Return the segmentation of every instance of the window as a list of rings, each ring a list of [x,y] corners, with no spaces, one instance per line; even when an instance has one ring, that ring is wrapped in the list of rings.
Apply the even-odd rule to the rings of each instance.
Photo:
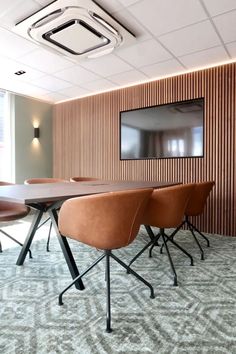
[[[9,96],[6,92],[0,91],[0,163],[0,180],[5,181],[11,181],[12,177],[11,150],[11,136],[10,113]]]
[[[167,141],[167,146],[168,152],[172,157],[172,155],[177,156],[184,156],[185,151],[184,140],[182,139],[172,139]]]

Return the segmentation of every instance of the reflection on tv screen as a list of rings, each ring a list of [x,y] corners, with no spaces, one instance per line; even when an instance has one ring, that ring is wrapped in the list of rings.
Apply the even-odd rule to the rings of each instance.
[[[204,102],[202,98],[193,100],[152,107],[129,111],[121,112],[120,121],[121,125],[120,129],[121,139],[121,159],[134,159],[157,158],[190,157],[203,157],[203,128]]]

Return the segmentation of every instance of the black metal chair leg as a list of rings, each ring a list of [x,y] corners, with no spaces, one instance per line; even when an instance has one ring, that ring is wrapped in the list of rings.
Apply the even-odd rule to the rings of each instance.
[[[154,240],[155,236],[150,226],[148,225],[144,225],[145,228],[150,238],[150,240]]]
[[[154,293],[154,291],[152,285],[143,278],[137,273],[130,268],[129,265],[127,265],[123,262],[117,257],[113,254],[111,252],[110,257],[111,257],[115,260],[123,267],[136,277],[138,279],[143,282],[146,286],[148,286],[151,292],[150,297],[151,298],[155,298]]]
[[[22,247],[23,247],[23,244],[7,233],[5,231],[1,230],[0,231],[1,233],[5,235],[5,236],[9,238],[13,241],[18,244]],[[33,256],[32,258],[32,253],[30,249],[28,250],[29,254],[29,258],[31,258],[32,260]],[[2,248],[1,251],[2,253]]]
[[[147,248],[151,245],[152,245],[153,241],[152,239],[147,245],[145,245],[143,249],[137,254],[136,255],[129,263],[128,268],[131,266],[132,262],[133,264],[134,262]],[[127,273],[129,273],[129,269],[127,271]]]
[[[2,245],[0,241],[0,253],[2,253]]]
[[[160,232],[156,235],[155,239],[156,239],[155,243],[154,241],[153,244],[149,250],[149,258],[152,258],[152,253],[153,249],[155,246],[159,246],[159,245],[158,241],[161,235]]]
[[[204,252],[199,241],[198,240],[195,234],[194,233],[193,229],[190,227],[190,230],[193,237],[200,250],[201,254],[201,260],[204,260]]]
[[[110,259],[111,251],[106,251],[106,272],[105,270],[106,278],[106,309],[107,307],[106,314],[106,331],[107,333],[111,333],[112,332],[111,323],[111,309],[110,290]]]
[[[156,244],[154,242],[153,245],[150,247],[149,252],[149,258],[152,258],[152,251]]]
[[[52,226],[52,222],[50,222],[50,224],[48,236],[46,248],[47,253],[48,252],[50,252],[49,246],[51,233]]]
[[[170,238],[173,240],[174,237],[177,233],[184,225],[186,221],[184,220],[173,232],[169,237]],[[163,243],[160,249],[160,254],[164,253],[163,252],[163,249],[164,245]],[[168,239],[165,241],[168,242]]]
[[[171,238],[173,240],[174,237],[178,232],[184,225],[186,223],[185,219],[173,232],[170,236],[169,234],[169,238]]]
[[[165,236],[164,232],[161,232],[161,235],[163,240],[164,246],[165,246],[169,261],[172,271],[174,275],[174,281],[173,285],[176,286],[178,286],[177,277],[177,273],[176,273],[174,265],[169,251],[165,237]]]
[[[192,256],[183,248],[180,245],[170,238],[169,237],[169,236],[165,234],[166,237],[168,241],[172,242],[171,243],[175,245],[175,247],[182,251],[186,256],[190,258],[191,264],[192,267],[194,265]]]
[[[207,247],[210,247],[210,242],[208,238],[198,229],[191,223],[188,221],[187,222],[189,227],[191,227],[203,238],[204,238],[207,243]]]
[[[63,305],[63,303],[62,298],[64,293],[69,289],[86,274],[96,265],[107,255],[103,254],[94,262],[94,263],[81,274],[76,277],[59,295],[58,299],[59,301],[59,305]]]

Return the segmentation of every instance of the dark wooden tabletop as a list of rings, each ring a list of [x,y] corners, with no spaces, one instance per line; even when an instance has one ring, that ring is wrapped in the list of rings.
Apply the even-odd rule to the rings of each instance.
[[[25,184],[19,184],[4,186],[0,186],[0,200],[22,203],[23,204],[41,203],[49,201],[54,201],[65,200],[74,197],[109,192],[127,190],[146,188],[162,188],[179,184],[174,182],[138,181],[100,181],[79,182],[57,183],[33,184],[23,185]]]

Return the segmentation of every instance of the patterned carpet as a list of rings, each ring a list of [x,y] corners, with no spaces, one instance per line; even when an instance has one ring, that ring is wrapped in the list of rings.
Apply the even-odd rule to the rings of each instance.
[[[50,254],[45,251],[46,239],[35,241],[32,246],[33,259],[27,258],[23,267],[14,265],[20,249],[18,245],[0,254],[0,354],[102,354],[106,353],[133,354],[143,353],[180,354],[202,353],[221,354],[236,353],[236,239],[210,235],[211,248],[205,248],[205,261],[201,261],[199,252],[187,231],[176,236],[179,241],[194,257],[195,265],[191,267],[187,258],[177,250],[171,248],[171,250],[178,275],[179,287],[172,287],[173,279],[166,254],[160,255],[157,246],[153,253],[153,258],[149,259],[146,251],[134,264],[133,268],[154,286],[156,299],[150,299],[148,289],[131,275],[127,275],[124,270],[112,261],[111,283],[112,305],[112,323],[113,331],[110,335],[105,332],[105,288],[103,262],[84,278],[85,290],[79,291],[73,288],[64,295],[64,306],[58,306],[58,294],[71,280],[56,238],[52,238]],[[86,268],[100,253],[75,242],[70,242],[77,263],[81,270]],[[147,237],[143,229],[134,243],[127,248],[115,252],[127,263],[146,242]],[[47,231],[46,227],[40,232]],[[21,223],[21,227],[27,224]]]

